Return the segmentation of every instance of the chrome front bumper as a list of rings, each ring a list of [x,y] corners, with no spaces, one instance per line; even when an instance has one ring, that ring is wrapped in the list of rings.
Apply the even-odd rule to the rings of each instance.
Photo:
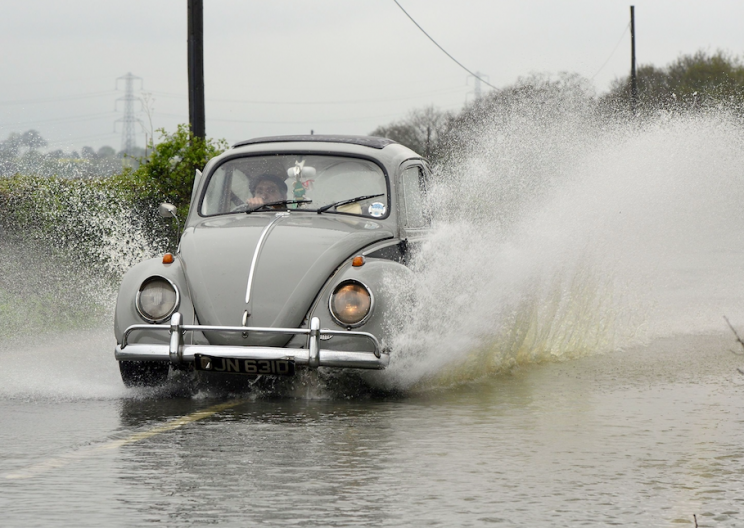
[[[375,336],[366,332],[342,331],[320,329],[320,321],[316,316],[310,320],[310,328],[282,328],[181,325],[182,317],[180,313],[176,312],[171,316],[170,324],[153,325],[149,324],[132,325],[125,330],[121,343],[116,345],[115,356],[116,360],[139,361],[169,361],[175,365],[194,362],[196,353],[220,358],[262,360],[292,359],[295,364],[311,368],[326,367],[368,369],[384,369],[389,364],[389,353],[383,349]],[[184,334],[189,331],[250,332],[299,335],[307,335],[306,348],[294,348],[206,345],[194,345],[184,344],[183,339]],[[321,335],[352,337],[369,340],[374,346],[374,352],[358,352],[320,349]],[[170,332],[170,344],[128,344],[129,334],[139,330]]]

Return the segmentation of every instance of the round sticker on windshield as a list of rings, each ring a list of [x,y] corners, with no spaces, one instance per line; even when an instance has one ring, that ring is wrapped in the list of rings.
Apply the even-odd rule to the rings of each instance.
[[[369,215],[373,217],[381,217],[385,214],[386,210],[386,206],[382,203],[378,202],[374,202],[369,206],[368,211]]]

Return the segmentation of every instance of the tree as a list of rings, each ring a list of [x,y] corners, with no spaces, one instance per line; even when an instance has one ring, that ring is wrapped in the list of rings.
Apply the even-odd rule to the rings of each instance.
[[[29,130],[21,134],[12,132],[5,141],[0,142],[0,175],[11,175],[20,171],[37,172],[43,163],[45,155],[40,154],[36,149],[46,146],[47,142],[42,137],[37,130]]]
[[[650,65],[642,65],[637,70],[638,99],[640,108],[648,110],[671,107],[689,107],[710,104],[727,103],[744,104],[744,63],[738,58],[725,53],[720,50],[711,55],[702,50],[690,55],[683,55],[663,68]],[[602,98],[602,103],[622,106],[628,104],[630,97],[630,75],[613,81],[610,92]]]
[[[47,146],[47,141],[43,139],[39,132],[35,130],[31,129],[22,134],[20,139],[22,145],[27,147],[31,150],[35,150]]]
[[[15,132],[11,132],[6,140],[0,143],[0,153],[4,157],[13,157],[17,156],[19,150],[22,144],[21,135]]]
[[[407,117],[400,121],[381,126],[372,131],[370,135],[392,139],[408,147],[427,158],[431,159],[436,157],[440,146],[440,139],[446,128],[448,121],[452,118],[452,114],[448,112],[443,112],[431,106],[411,111]]]
[[[106,145],[99,148],[97,152],[97,157],[100,158],[112,158],[116,156],[116,152],[115,149],[110,146]]]
[[[81,155],[83,159],[94,160],[97,158],[97,154],[93,148],[88,146],[84,146],[81,151]]]

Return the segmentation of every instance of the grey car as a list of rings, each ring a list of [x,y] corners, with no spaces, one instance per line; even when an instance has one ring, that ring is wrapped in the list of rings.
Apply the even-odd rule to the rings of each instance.
[[[428,221],[424,203],[429,170],[426,161],[411,150],[391,140],[377,137],[308,135],[259,138],[241,142],[209,162],[195,180],[189,213],[175,254],[142,262],[126,272],[120,287],[115,314],[116,356],[125,385],[154,385],[164,382],[172,369],[254,377],[294,375],[298,370],[322,367],[345,369],[384,369],[395,352],[387,348],[393,299],[386,286],[393,275],[407,279],[411,272],[406,266],[412,247],[426,236]],[[175,207],[162,204],[161,215],[174,214]]]

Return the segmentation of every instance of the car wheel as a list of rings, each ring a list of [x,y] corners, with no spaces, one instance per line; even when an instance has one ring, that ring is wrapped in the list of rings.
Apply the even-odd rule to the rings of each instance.
[[[142,361],[119,361],[119,366],[122,380],[125,386],[130,387],[150,387],[160,385],[166,381],[169,371],[169,364],[166,362]]]

